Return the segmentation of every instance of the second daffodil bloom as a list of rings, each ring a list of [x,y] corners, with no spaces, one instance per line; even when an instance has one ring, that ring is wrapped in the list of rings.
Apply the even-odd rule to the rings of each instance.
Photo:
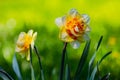
[[[81,45],[79,44],[85,41],[88,40],[89,40],[88,32],[90,31],[90,28],[88,24],[89,24],[89,16],[85,14],[82,15],[78,13],[79,12],[75,9],[71,9],[68,14],[62,17],[58,17],[55,21],[56,24],[60,29],[59,37],[62,41],[66,42],[70,42],[73,47],[73,48],[77,48]]]
[[[19,36],[16,44],[16,48],[15,51],[20,53],[24,58],[25,56],[28,61],[30,60],[30,44],[32,49],[34,48],[34,42],[36,38],[37,34],[37,32],[33,33],[33,30],[29,30],[28,33],[22,32],[21,32]]]

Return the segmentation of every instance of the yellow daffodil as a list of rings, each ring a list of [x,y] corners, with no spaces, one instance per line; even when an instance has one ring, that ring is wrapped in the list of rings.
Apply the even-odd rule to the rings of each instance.
[[[90,28],[88,24],[89,24],[89,16],[85,14],[82,14],[82,15],[78,13],[79,12],[75,9],[71,9],[68,14],[62,17],[58,17],[55,21],[55,22],[58,27],[60,27],[60,31],[59,36],[60,39],[65,42],[71,42],[71,44],[73,47],[74,48],[78,48],[80,44],[81,43],[87,40],[89,40],[88,32],[90,31]]]
[[[30,49],[30,44],[32,49],[34,48],[34,42],[36,38],[37,34],[37,32],[33,33],[33,30],[29,30],[28,33],[22,32],[20,34],[16,43],[16,47],[15,51],[20,53],[24,58],[25,56],[28,61],[30,60],[30,51],[29,53]]]

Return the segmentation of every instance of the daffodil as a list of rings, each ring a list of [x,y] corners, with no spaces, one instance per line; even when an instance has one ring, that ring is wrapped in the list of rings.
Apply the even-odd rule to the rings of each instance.
[[[66,15],[62,17],[58,17],[55,21],[56,24],[60,29],[59,37],[62,41],[66,42],[70,42],[73,47],[73,48],[77,48],[81,45],[79,44],[85,41],[90,39],[89,38],[88,34],[90,31],[89,23],[89,19],[90,19],[88,15],[84,14],[81,15],[81,13],[80,15],[76,9],[71,9]]]
[[[15,51],[19,53],[24,57],[26,57],[26,58],[29,62],[30,58],[30,44],[32,49],[34,48],[34,42],[36,38],[37,34],[37,32],[33,33],[33,30],[29,30],[28,32],[29,33],[21,32],[16,43],[16,46]]]

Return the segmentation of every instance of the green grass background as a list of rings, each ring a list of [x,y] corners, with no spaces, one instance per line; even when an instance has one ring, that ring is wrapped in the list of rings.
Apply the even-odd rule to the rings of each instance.
[[[92,56],[95,46],[101,35],[103,35],[103,41],[99,50],[96,60],[97,61],[108,51],[112,50],[113,51],[111,55],[106,58],[99,67],[100,69],[101,76],[108,72],[112,73],[111,74],[111,79],[114,80],[118,80],[120,79],[119,75],[120,71],[120,46],[119,48],[120,42],[120,1],[118,0],[65,0],[0,0],[0,66],[7,71],[10,75],[16,79],[17,79],[15,74],[12,69],[12,60],[15,48],[15,44],[17,39],[20,32],[23,31],[27,32],[29,29],[33,29],[34,31],[38,32],[38,35],[35,43],[39,50],[41,57],[44,70],[45,74],[47,80],[57,80],[58,78],[60,66],[62,47],[63,49],[63,42],[59,40],[58,36],[59,32],[59,28],[55,25],[55,19],[58,17],[62,16],[67,13],[70,9],[75,8],[82,14],[88,14],[90,17],[90,23],[91,31],[90,35],[91,41],[91,45],[90,52],[88,57],[88,61],[91,56]],[[78,62],[85,44],[83,43],[79,49],[75,50],[69,45],[68,44],[67,50],[70,66],[71,72],[71,76],[73,76],[77,67]],[[24,80],[29,80],[30,78],[30,71],[29,62],[25,61],[25,59],[22,59],[20,55],[17,55],[18,60],[22,74]],[[33,54],[33,60],[35,72],[37,79],[39,78],[39,66],[37,62],[37,58],[35,54]],[[87,68],[88,64],[86,63],[83,73],[83,80],[86,79],[87,72]]]

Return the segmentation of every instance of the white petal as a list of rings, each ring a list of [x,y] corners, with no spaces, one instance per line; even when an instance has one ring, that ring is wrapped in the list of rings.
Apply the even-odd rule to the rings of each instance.
[[[69,12],[69,16],[70,14],[73,18],[74,17],[78,14],[79,14],[76,9],[71,9]]]
[[[75,26],[75,31],[78,32],[79,32],[79,30],[78,26]]]
[[[87,32],[91,31],[91,28],[88,26],[87,26],[85,31]]]
[[[17,46],[16,45],[15,52],[21,52],[23,50]]]
[[[72,47],[75,49],[77,49],[80,45],[81,44],[77,41],[72,41],[74,42],[71,42]]]
[[[73,28],[71,31],[71,32],[74,36],[78,37],[79,35],[80,34],[76,34]]]
[[[56,19],[55,22],[58,27],[64,26],[63,25],[62,17],[60,17]]]
[[[19,39],[25,38],[23,37],[27,34],[25,32],[21,32],[19,36]]]
[[[30,36],[32,36],[33,32],[32,28],[31,30],[29,30],[27,34]]]
[[[84,34],[83,36],[85,41],[91,40],[90,39],[89,37],[88,34]]]
[[[22,46],[24,43],[24,38],[26,34],[25,32],[21,32],[17,41],[17,45]]]
[[[63,40],[67,38],[66,37],[69,35],[67,33],[63,33],[62,32],[61,37]]]
[[[89,24],[90,19],[88,15],[84,14],[82,16],[84,21],[88,24]]]

